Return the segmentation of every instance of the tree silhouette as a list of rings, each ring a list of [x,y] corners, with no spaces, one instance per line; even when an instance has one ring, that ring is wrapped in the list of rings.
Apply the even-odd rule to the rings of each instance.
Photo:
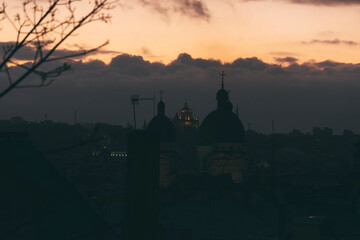
[[[9,24],[17,32],[15,41],[3,43],[2,50],[0,53],[0,73],[5,73],[4,78],[0,77],[2,89],[0,89],[0,99],[15,88],[34,87],[44,87],[50,85],[55,78],[71,68],[70,64],[63,60],[82,56],[93,52],[108,44],[108,41],[92,49],[83,49],[79,47],[74,51],[66,51],[64,55],[56,54],[60,45],[80,28],[90,23],[99,21],[107,23],[112,17],[107,12],[114,8],[117,0],[91,0],[87,1],[75,0],[49,0],[48,5],[40,4],[35,0],[24,0],[22,4],[22,11],[12,16],[8,13],[6,3],[0,4],[0,22]],[[21,84],[30,74],[36,74],[39,78],[39,83],[27,85]],[[80,4],[90,4],[90,8],[86,13],[80,14],[75,6]],[[27,51],[29,52],[29,48],[31,50],[26,59],[17,56]],[[7,79],[7,83],[3,83]]]

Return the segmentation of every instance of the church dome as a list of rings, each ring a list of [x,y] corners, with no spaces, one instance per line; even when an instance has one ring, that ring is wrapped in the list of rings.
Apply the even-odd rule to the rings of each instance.
[[[146,129],[154,135],[158,137],[161,142],[166,142],[175,141],[176,134],[175,132],[175,128],[173,124],[169,118],[165,115],[165,103],[161,100],[158,104],[158,113],[149,123]]]
[[[245,134],[244,128],[242,123],[238,117],[231,111],[224,111],[217,109],[208,114],[206,118],[203,121],[199,128],[199,145],[210,145],[214,143],[221,142],[243,142]]]
[[[225,142],[244,142],[245,133],[243,125],[240,119],[232,111],[233,106],[229,99],[229,93],[224,89],[224,85],[222,82],[222,87],[217,93],[216,100],[217,98],[217,109],[208,114],[202,122],[199,128],[199,145],[210,145],[214,143]]]

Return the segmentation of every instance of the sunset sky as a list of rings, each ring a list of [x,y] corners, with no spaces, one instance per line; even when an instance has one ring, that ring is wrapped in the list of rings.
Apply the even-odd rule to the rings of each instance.
[[[111,24],[96,23],[85,27],[74,37],[66,43],[70,45],[76,43],[85,46],[96,46],[110,39],[110,44],[105,48],[108,50],[143,56],[146,60],[168,63],[176,58],[179,53],[186,52],[197,58],[214,59],[219,59],[224,62],[230,62],[240,57],[257,57],[267,62],[276,62],[276,58],[293,57],[302,62],[312,60],[321,61],[329,59],[336,61],[351,63],[359,61],[360,28],[360,1],[354,0],[272,0],[268,1],[212,0],[139,0],[127,1],[121,0],[116,8],[111,12],[112,20]],[[20,7],[19,1],[6,1],[14,14]],[[5,29],[2,33],[2,40],[12,41],[13,35]],[[115,54],[107,54],[96,57],[108,63]],[[78,12],[87,9],[87,1],[83,1],[77,6]]]
[[[63,74],[50,87],[36,89],[15,89],[0,101],[0,119],[7,119],[13,116],[21,116],[29,120],[42,120],[45,112],[54,121],[72,122],[73,114],[76,109],[80,121],[105,122],[125,125],[132,122],[132,109],[129,96],[136,94],[145,97],[156,95],[158,100],[160,88],[165,90],[166,113],[170,118],[181,108],[186,100],[200,120],[216,107],[215,95],[220,86],[219,73],[224,70],[227,74],[225,88],[230,91],[230,100],[239,108],[240,118],[246,127],[249,122],[254,129],[265,132],[271,131],[271,121],[275,120],[278,131],[286,132],[296,128],[308,132],[315,126],[326,126],[334,128],[335,132],[340,133],[346,128],[360,133],[360,63],[360,0],[280,0],[274,1],[204,0],[133,0],[118,2],[117,7],[110,11],[113,20],[108,24],[97,22],[85,26],[59,49],[58,54],[73,49],[76,44],[86,48],[96,47],[109,39],[110,43],[97,54],[88,56],[86,60],[72,62],[72,70]],[[138,107],[138,126],[152,118],[152,104],[143,102]],[[15,32],[9,25],[2,22],[0,46],[4,46],[15,39]],[[21,1],[7,1],[9,14],[21,11]],[[88,1],[80,1],[77,6],[78,15],[89,9]],[[26,48],[18,57],[25,61],[31,59],[31,49]],[[31,76],[25,83],[40,81],[35,76]],[[2,80],[0,88],[8,83]],[[42,4],[47,4],[46,0],[39,0]],[[0,73],[0,78],[7,78]]]
[[[128,53],[142,55],[147,59],[167,63],[175,58],[180,52],[186,52],[195,57],[219,59],[226,62],[230,62],[240,57],[257,57],[268,62],[273,62],[276,57],[292,56],[302,61],[313,59],[320,61],[328,59],[344,62],[358,62],[358,56],[360,36],[360,29],[355,28],[360,24],[360,8],[355,1],[349,1],[348,5],[340,4],[344,1],[317,1],[297,1],[303,4],[286,1],[230,1],[210,0],[196,1],[192,0],[158,1],[145,0],[132,3],[123,8],[118,8],[114,14],[113,24],[106,27],[105,34],[110,36],[111,42],[110,49]],[[94,40],[100,41],[103,36],[99,35]]]

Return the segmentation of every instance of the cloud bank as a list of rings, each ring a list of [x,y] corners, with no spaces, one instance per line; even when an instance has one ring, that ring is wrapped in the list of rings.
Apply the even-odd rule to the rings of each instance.
[[[285,2],[297,4],[318,5],[316,6],[339,6],[354,5],[358,5],[360,4],[360,0],[282,0]],[[243,2],[254,1],[262,1],[260,0],[239,0]]]
[[[73,70],[64,74],[47,88],[33,89],[18,89],[11,92],[0,101],[0,119],[19,116],[32,120],[41,120],[46,112],[49,119],[72,122],[73,112],[77,110],[79,120],[94,122],[98,121],[121,124],[132,123],[132,108],[130,102],[130,95],[138,94],[142,97],[152,97],[154,93],[159,100],[159,90],[163,88],[167,115],[172,118],[183,105],[186,100],[201,121],[208,113],[216,108],[216,93],[220,87],[219,73],[224,70],[227,74],[225,81],[225,88],[230,91],[230,98],[235,108],[237,104],[241,119],[245,127],[250,122],[253,129],[263,132],[271,132],[271,121],[275,119],[276,131],[287,132],[295,128],[308,132],[315,126],[329,126],[339,133],[345,128],[360,132],[360,112],[358,111],[360,102],[360,64],[351,64],[332,61],[297,63],[295,59],[288,57],[278,58],[279,62],[287,61],[288,65],[284,67],[280,65],[267,63],[257,58],[239,58],[232,62],[226,63],[213,59],[194,58],[184,52],[169,64],[145,61],[143,57],[124,54],[117,56],[107,65],[98,60],[85,63],[80,61],[72,63]],[[145,101],[137,105],[137,123],[140,127],[144,120],[149,121],[152,117],[153,111],[152,102]],[[27,83],[34,80],[29,78]]]
[[[319,44],[336,45],[341,45],[355,46],[359,45],[359,43],[354,41],[348,40],[331,39],[333,40],[325,39],[326,40],[314,39],[310,41],[304,41],[301,43],[306,44]]]
[[[102,54],[113,54],[120,53],[115,51],[110,51],[102,49],[97,49],[99,50],[81,56],[81,54],[85,51],[79,48],[82,48],[79,46],[73,46],[81,50],[58,49],[51,55],[51,58],[56,58],[63,57],[67,56],[80,55],[74,59],[78,59],[85,58],[91,55]],[[17,60],[29,61],[33,60],[36,55],[36,49],[35,47],[30,45],[26,45],[19,50],[17,52],[14,56],[13,58]],[[15,42],[0,42],[0,56],[2,57],[4,52],[3,49],[5,49],[10,48],[15,46]],[[43,54],[46,55],[49,51],[50,50],[44,47],[43,50]]]
[[[298,60],[297,58],[291,57],[275,57],[274,60],[279,63],[287,63],[292,64],[297,62]]]
[[[303,4],[318,5],[330,6],[345,5],[356,5],[360,4],[360,1],[358,0],[286,0],[293,3]]]

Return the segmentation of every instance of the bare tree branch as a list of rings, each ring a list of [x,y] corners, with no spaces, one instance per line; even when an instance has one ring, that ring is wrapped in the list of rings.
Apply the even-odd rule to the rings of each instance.
[[[42,17],[32,28],[26,35],[19,44],[18,42],[17,42],[14,49],[9,53],[2,63],[0,63],[0,69],[2,69],[4,65],[5,64],[9,61],[20,48],[24,46],[23,44],[24,44],[27,39],[41,23],[53,10],[56,6],[59,1],[60,0],[55,0],[48,10]],[[13,26],[13,20],[12,22],[6,13],[4,8],[4,13],[6,17]],[[25,13],[27,16],[26,12],[25,10]],[[25,1],[24,4],[25,6]]]
[[[56,61],[59,60],[72,58],[81,56],[86,55],[93,52],[97,51],[101,48],[109,44],[109,41],[106,41],[106,42],[99,46],[95,48],[87,50],[82,50],[81,52],[73,54],[60,57],[56,57],[47,59],[46,62]]]
[[[7,12],[7,7],[4,2],[0,7],[0,21],[8,21],[17,32],[16,39],[13,43],[3,47],[1,55],[0,68],[0,72],[5,72],[9,85],[0,91],[0,99],[15,88],[36,87],[44,87],[50,85],[55,79],[48,79],[60,76],[64,72],[70,69],[70,65],[66,63],[62,63],[50,70],[44,71],[37,70],[45,63],[59,61],[83,56],[94,52],[108,44],[108,41],[97,47],[88,50],[80,49],[64,56],[53,56],[61,45],[80,28],[95,21],[110,22],[111,15],[103,13],[114,8],[115,4],[118,0],[91,0],[93,5],[85,15],[79,17],[76,11],[75,3],[81,2],[81,0],[49,0],[49,6],[44,10],[44,5],[40,5],[34,0],[24,0],[22,14],[16,14],[13,19]],[[19,85],[31,74],[35,74],[39,76],[40,80],[39,84],[31,84]],[[24,51],[29,49],[33,49],[33,56],[30,62],[17,57]],[[20,76],[13,77],[10,69],[19,67],[25,70]],[[61,11],[61,15],[57,13]]]

